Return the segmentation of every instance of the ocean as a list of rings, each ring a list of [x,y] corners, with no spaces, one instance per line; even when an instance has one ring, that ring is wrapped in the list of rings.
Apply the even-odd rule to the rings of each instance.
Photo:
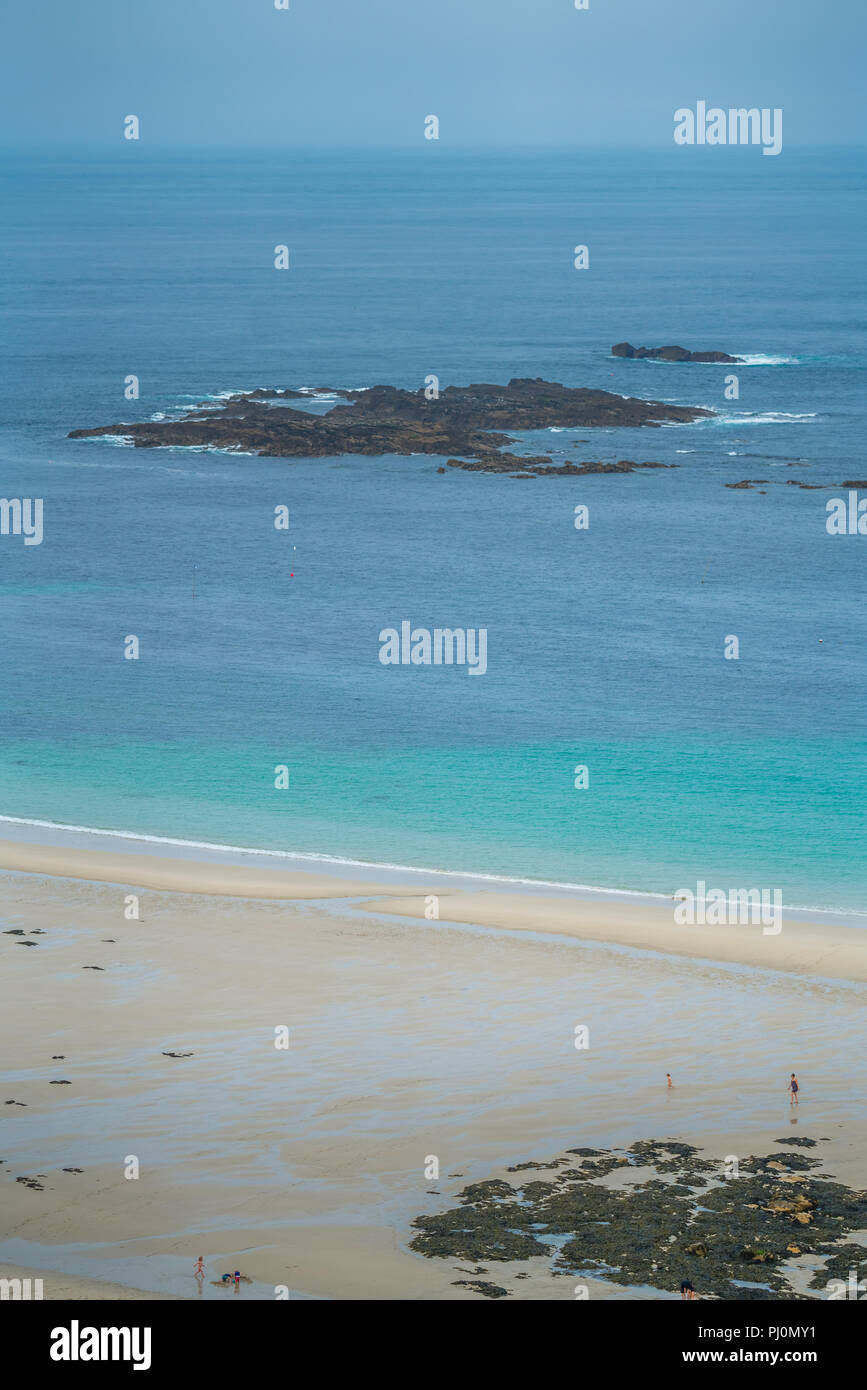
[[[0,494],[44,499],[43,544],[0,535],[0,813],[6,817],[201,842],[650,894],[692,886],[780,888],[787,906],[867,913],[864,536],[829,536],[825,503],[866,474],[865,157],[862,151],[687,148],[662,151],[454,152],[423,141],[417,151],[158,155],[131,144],[115,155],[4,157],[0,169],[3,334],[0,397]],[[657,429],[532,432],[520,448],[561,459],[652,460],[676,467],[616,475],[526,480],[449,470],[435,457],[287,460],[66,439],[69,429],[163,416],[222,393],[264,386],[419,387],[434,373],[442,386],[530,376],[715,409],[717,419]],[[488,671],[382,666],[379,632],[401,624],[487,629]],[[611,359],[610,345],[622,340],[744,354],[741,368]],[[290,270],[273,269],[277,244],[290,247]],[[289,531],[274,529],[275,506],[289,507]],[[589,529],[574,529],[576,505],[590,507]],[[574,269],[575,246],[589,247],[589,269]],[[739,376],[739,399],[725,399],[726,374]],[[140,399],[123,398],[128,375],[140,378]],[[139,637],[140,659],[124,659],[127,636]],[[288,768],[288,788],[275,788],[275,768]],[[738,637],[739,659],[724,658],[729,637]]]

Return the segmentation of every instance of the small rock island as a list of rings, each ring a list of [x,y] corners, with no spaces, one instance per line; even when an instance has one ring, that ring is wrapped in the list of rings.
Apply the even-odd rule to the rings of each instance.
[[[315,458],[349,455],[443,455],[450,466],[465,469],[536,476],[543,472],[630,472],[636,467],[663,467],[621,460],[616,463],[553,464],[549,456],[526,457],[502,452],[515,441],[507,431],[612,427],[649,427],[690,422],[715,414],[710,409],[621,396],[603,390],[569,387],[540,379],[518,378],[505,385],[481,384],[447,387],[430,400],[423,389],[415,392],[384,384],[360,391],[323,387],[301,390],[262,389],[233,395],[218,405],[199,407],[178,418],[72,429],[69,439],[126,436],[136,448],[203,446],[270,457]],[[321,404],[323,398],[343,401],[321,414],[288,403]]]
[[[613,357],[641,360],[646,359],[672,362],[742,364],[744,359],[719,351],[693,351],[674,345],[656,348],[636,347],[627,342],[614,344],[610,352]]]

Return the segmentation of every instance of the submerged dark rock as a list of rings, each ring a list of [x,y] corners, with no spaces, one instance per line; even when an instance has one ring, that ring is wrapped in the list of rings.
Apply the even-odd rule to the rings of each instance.
[[[620,464],[553,467],[550,457],[525,458],[500,452],[515,441],[505,431],[607,427],[658,427],[663,424],[686,423],[715,414],[709,409],[620,396],[603,390],[569,387],[539,379],[513,379],[506,385],[479,384],[443,389],[436,400],[428,400],[423,390],[414,392],[383,385],[360,391],[320,388],[315,392],[261,389],[232,396],[218,406],[194,410],[177,419],[118,424],[71,430],[68,438],[128,437],[137,448],[204,446],[271,457],[322,458],[350,455],[378,456],[419,454],[445,456],[452,467],[502,472],[631,471]],[[312,404],[323,394],[343,401],[321,415],[286,403],[303,400]]]
[[[676,345],[665,346],[657,348],[635,347],[626,341],[614,345],[611,350],[612,356],[630,359],[649,359],[673,362],[710,363],[736,364],[745,360],[718,350],[706,351],[691,351]]]

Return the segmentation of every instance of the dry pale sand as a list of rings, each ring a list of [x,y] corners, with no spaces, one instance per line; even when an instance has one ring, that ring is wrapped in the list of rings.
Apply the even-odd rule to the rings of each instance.
[[[293,900],[339,898],[375,893],[379,894],[400,893],[406,890],[385,883],[372,885],[369,879],[356,881],[317,874],[134,853],[118,853],[0,840],[0,870],[8,870],[188,893],[202,893],[233,897]]]
[[[270,871],[254,896],[237,897],[214,866],[123,855],[75,856],[75,877],[41,877],[36,865],[73,862],[5,846],[21,873],[0,873],[0,1017],[7,1068],[0,1084],[2,1221],[0,1266],[190,1297],[191,1264],[202,1253],[210,1278],[237,1267],[257,1281],[253,1295],[267,1298],[278,1285],[312,1298],[449,1299],[478,1297],[455,1282],[468,1276],[460,1261],[424,1259],[408,1249],[413,1216],[444,1210],[465,1185],[518,1162],[549,1159],[575,1143],[601,1147],[668,1135],[698,1143],[713,1155],[768,1153],[777,1138],[800,1134],[827,1140],[818,1151],[841,1180],[865,1184],[863,1095],[867,1066],[860,1043],[859,976],[842,928],[810,927],[755,941],[746,927],[722,942],[685,940],[675,956],[676,931],[650,909],[524,896],[513,905],[501,894],[440,895],[440,921],[410,920],[423,910],[419,895],[370,903],[371,884],[294,882],[302,875],[278,875],[299,901],[275,899]],[[488,1270],[516,1299],[573,1298],[571,1283],[538,1261]],[[792,1115],[784,1090],[789,1070],[800,1072],[804,1104]],[[140,888],[140,921],[123,916],[127,889]],[[736,964],[765,949],[773,974]],[[629,1296],[597,1280],[591,1297]],[[575,1050],[574,1029],[589,1027],[590,1048]],[[438,1180],[424,1174],[432,1155],[440,1162]],[[278,1028],[288,1028],[288,1048],[274,1047]],[[449,925],[451,914],[482,926]]]
[[[779,934],[764,934],[760,925],[677,925],[673,919],[673,907],[614,901],[481,891],[438,894],[439,920],[476,924],[513,931],[553,933],[669,954],[821,977],[861,982],[867,981],[867,949],[864,928],[791,919],[784,913]],[[425,914],[425,893],[397,896],[367,904],[373,911],[422,918]]]
[[[119,853],[0,840],[0,869],[186,893],[293,901],[367,897],[374,912],[424,918],[426,899],[436,895],[440,920],[531,932],[555,933],[642,949],[815,976],[864,982],[867,978],[867,953],[863,929],[832,923],[816,923],[785,917],[779,934],[765,934],[760,926],[685,926],[674,923],[674,905],[653,905],[646,902],[489,891],[443,892],[434,879],[410,895],[404,886],[295,871],[163,857],[145,853]]]

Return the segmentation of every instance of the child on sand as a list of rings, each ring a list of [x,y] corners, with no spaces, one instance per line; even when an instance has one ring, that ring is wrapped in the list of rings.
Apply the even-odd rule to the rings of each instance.
[[[799,1089],[799,1085],[795,1074],[792,1072],[789,1084],[790,1098],[790,1105],[798,1105],[799,1103],[798,1097]]]
[[[194,1271],[194,1275],[197,1277],[204,1277],[203,1257],[199,1255]]]
[[[672,1079],[670,1073],[666,1073],[667,1081],[667,1088],[673,1088],[673,1084]]]

